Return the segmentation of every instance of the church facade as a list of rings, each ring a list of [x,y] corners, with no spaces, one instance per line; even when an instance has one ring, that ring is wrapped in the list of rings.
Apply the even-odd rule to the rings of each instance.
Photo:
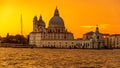
[[[87,39],[74,39],[74,37],[73,33],[69,32],[65,27],[64,21],[60,16],[58,9],[56,8],[54,12],[54,16],[50,19],[49,24],[47,29],[46,26],[46,25],[42,18],[42,16],[39,17],[39,20],[36,15],[33,19],[33,30],[29,35],[29,44],[32,45],[36,45],[36,47],[48,47],[63,48],[102,48],[103,43],[102,36],[99,32],[99,28],[97,26],[96,28],[96,32],[92,33],[94,34],[90,36],[93,38]]]

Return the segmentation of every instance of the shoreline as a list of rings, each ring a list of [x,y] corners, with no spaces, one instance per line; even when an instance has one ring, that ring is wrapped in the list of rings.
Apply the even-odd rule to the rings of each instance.
[[[58,49],[63,50],[61,49],[73,50],[73,49],[76,50],[113,50],[118,49],[116,50],[120,49],[120,48],[107,48],[109,49],[101,48],[97,49],[99,48],[48,48],[36,47],[30,48],[32,47],[0,47],[1,48],[17,48],[21,49],[19,48],[32,49],[52,49],[50,50],[54,49]]]

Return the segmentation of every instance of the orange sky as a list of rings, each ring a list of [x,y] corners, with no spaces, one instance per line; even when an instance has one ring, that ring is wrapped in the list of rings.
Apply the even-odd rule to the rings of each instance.
[[[43,20],[45,21],[47,26],[48,26],[48,23],[51,17],[53,16],[56,6],[58,7],[60,14],[60,15],[64,20],[66,28],[73,33],[74,33],[75,38],[80,37],[82,37],[82,33],[83,34],[89,31],[95,31],[95,25],[97,25],[98,24],[102,33],[112,33],[110,34],[116,33],[120,33],[120,13],[120,0],[0,0],[0,35],[2,36],[6,36],[6,33],[9,33],[13,35],[18,34],[20,34],[20,15],[22,12],[23,18],[23,33],[25,36],[31,32],[33,27],[32,26],[33,22],[33,18],[36,14],[39,18],[40,14],[43,16]]]

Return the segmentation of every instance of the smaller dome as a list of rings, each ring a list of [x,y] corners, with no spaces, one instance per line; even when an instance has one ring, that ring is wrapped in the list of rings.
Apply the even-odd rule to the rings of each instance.
[[[42,20],[42,16],[40,14],[40,17],[38,21],[38,26],[42,26],[45,27],[46,26],[44,21]]]

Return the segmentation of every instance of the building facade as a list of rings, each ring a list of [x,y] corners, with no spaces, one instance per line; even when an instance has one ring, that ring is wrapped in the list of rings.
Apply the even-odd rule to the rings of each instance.
[[[110,47],[115,48],[120,48],[120,34],[112,34],[114,35],[110,35],[108,39],[109,45]]]
[[[54,16],[50,19],[49,24],[47,29],[46,26],[46,25],[42,18],[42,16],[39,17],[39,20],[36,15],[33,19],[33,30],[29,35],[29,44],[32,45],[36,45],[38,47],[48,47],[63,48],[101,48],[103,47],[102,44],[103,46],[102,42],[103,44],[102,36],[99,32],[99,29],[97,25],[96,30],[96,32],[92,32],[94,33],[89,36],[91,37],[84,35],[84,39],[80,40],[74,39],[74,37],[73,33],[69,32],[66,28],[64,22],[64,21],[60,16],[58,9],[56,8],[54,12]]]

